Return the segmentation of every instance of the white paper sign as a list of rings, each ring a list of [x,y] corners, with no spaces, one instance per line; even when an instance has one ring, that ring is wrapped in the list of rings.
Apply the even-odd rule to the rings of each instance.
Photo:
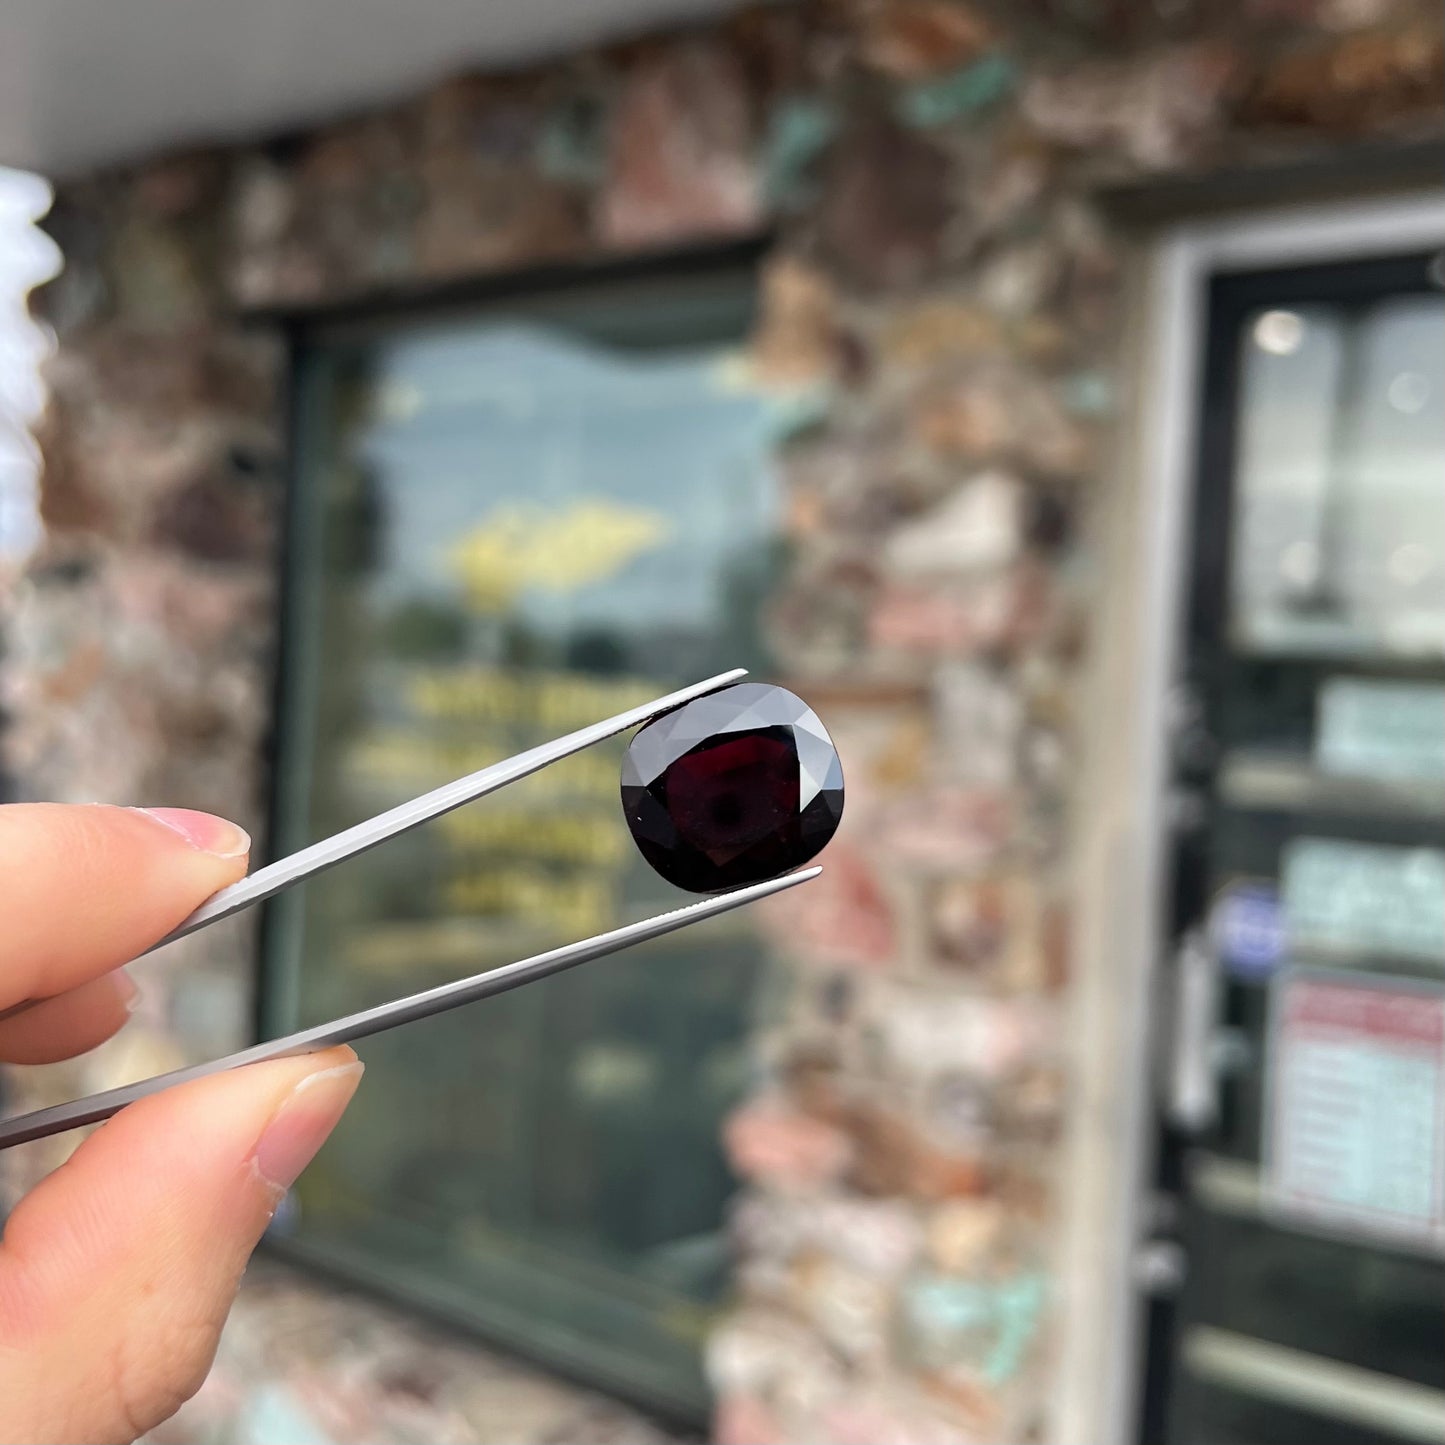
[[[1396,781],[1445,781],[1445,686],[1338,677],[1325,680],[1319,692],[1316,751],[1320,770],[1331,774]]]
[[[1273,1204],[1290,1214],[1349,1223],[1372,1232],[1445,1240],[1445,993],[1398,981],[1379,983],[1358,977],[1298,972],[1281,976],[1276,983],[1270,1045],[1265,1165]]]
[[[1292,841],[1284,850],[1281,868],[1285,926],[1290,943],[1341,956],[1373,954],[1445,963],[1445,851],[1427,848],[1412,849],[1306,836]]]

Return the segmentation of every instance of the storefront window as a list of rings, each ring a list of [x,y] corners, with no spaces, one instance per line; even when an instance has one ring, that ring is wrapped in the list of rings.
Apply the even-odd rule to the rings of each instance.
[[[491,761],[732,665],[767,670],[759,619],[776,570],[777,499],[770,457],[789,408],[750,386],[736,353],[752,310],[751,278],[731,273],[567,291],[435,322],[332,328],[304,345],[298,371],[299,467],[293,521],[275,845],[287,851]],[[719,1147],[721,1117],[747,1086],[749,1029],[767,961],[748,921],[735,918],[367,1042],[368,1083],[334,1142],[304,1180],[284,1227],[294,1250],[481,1327],[542,1358],[673,1409],[702,1408],[697,1345],[726,1283],[723,1214],[733,1185]],[[265,1020],[269,1032],[300,1027],[540,951],[680,900],[634,854],[617,799],[622,741],[596,748],[317,879],[270,918]]]

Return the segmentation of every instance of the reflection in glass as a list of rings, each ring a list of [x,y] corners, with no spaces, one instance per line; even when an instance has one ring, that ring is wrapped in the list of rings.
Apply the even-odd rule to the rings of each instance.
[[[1239,491],[1234,529],[1233,627],[1237,642],[1252,649],[1350,654],[1379,647],[1401,654],[1439,654],[1445,647],[1445,483],[1445,298],[1413,296],[1392,299],[1362,311],[1322,304],[1261,312],[1244,331],[1238,450]]]
[[[740,383],[731,348],[747,326],[750,288],[731,281],[653,296],[582,295],[509,316],[338,340],[313,352],[302,381],[305,500],[297,544],[297,627],[285,763],[302,803],[283,828],[292,847],[489,762],[727,666],[766,666],[757,620],[774,569],[775,491],[770,456],[787,408]],[[720,923],[369,1043],[368,1088],[299,1196],[302,1243],[473,1317],[540,1351],[673,1403],[701,1394],[694,1353],[703,1311],[725,1285],[722,1213],[732,1185],[718,1146],[721,1118],[746,1084],[745,1034],[762,960],[746,919]],[[321,877],[281,917],[271,1027],[297,1027],[538,951],[677,901],[634,852],[620,814],[617,739]]]

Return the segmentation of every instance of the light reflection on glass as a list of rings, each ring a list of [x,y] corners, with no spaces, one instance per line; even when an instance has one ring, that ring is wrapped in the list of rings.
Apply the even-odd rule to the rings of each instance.
[[[1407,371],[1396,375],[1389,384],[1388,395],[1390,403],[1396,410],[1408,414],[1419,412],[1427,402],[1430,388],[1428,379],[1419,372]]]
[[[1276,355],[1290,355],[1298,350],[1304,336],[1305,324],[1303,318],[1295,312],[1283,310],[1271,310],[1262,314],[1254,323],[1253,334],[1256,345],[1263,351]]]

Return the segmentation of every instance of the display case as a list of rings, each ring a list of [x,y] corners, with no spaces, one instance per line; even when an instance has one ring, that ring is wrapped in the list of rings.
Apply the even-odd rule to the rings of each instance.
[[[1142,1440],[1180,1445],[1440,1439],[1445,1426],[1445,494],[1445,277],[1439,251],[1385,243],[1375,257],[1254,269],[1233,262],[1206,276],[1187,606],[1171,743],[1170,956],[1163,971],[1173,1083],[1165,1092],[1150,1205],[1156,1259],[1178,1261],[1155,1276]]]

